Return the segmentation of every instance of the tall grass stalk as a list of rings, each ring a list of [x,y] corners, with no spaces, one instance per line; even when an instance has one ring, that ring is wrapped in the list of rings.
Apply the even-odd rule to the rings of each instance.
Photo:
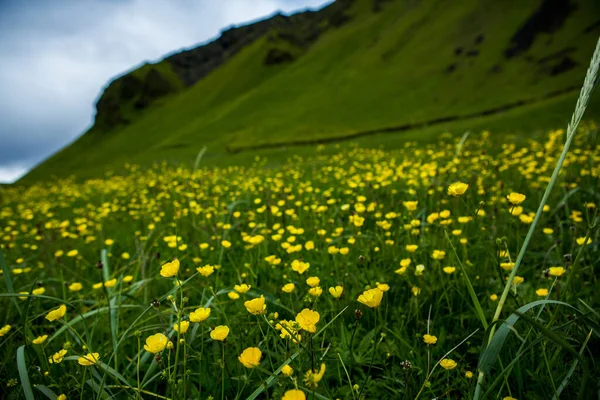
[[[488,339],[488,345],[494,336],[496,325],[493,323],[499,319],[506,301],[508,294],[527,250],[528,246],[543,212],[544,207],[556,182],[572,141],[589,102],[589,98],[595,86],[598,76],[598,72],[600,65],[600,38],[599,38],[593,55],[573,114],[570,122],[568,125],[566,139],[563,149],[539,205],[533,221],[528,231],[522,246],[519,252],[513,268],[501,296],[492,321],[490,332]],[[482,386],[485,374],[479,370],[477,385],[474,397],[475,400],[479,399],[481,395]]]

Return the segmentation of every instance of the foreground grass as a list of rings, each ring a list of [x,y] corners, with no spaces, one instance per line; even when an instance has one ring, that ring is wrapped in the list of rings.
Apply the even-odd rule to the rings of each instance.
[[[148,170],[129,165],[129,174],[79,183],[68,181],[4,190],[0,207],[3,287],[0,302],[4,311],[0,342],[0,369],[2,398],[84,398],[302,398],[470,398],[475,390],[478,369],[490,372],[481,385],[482,397],[522,399],[585,396],[595,390],[598,326],[597,261],[599,257],[597,222],[600,180],[598,130],[592,124],[580,129],[510,289],[498,324],[490,325],[501,294],[566,138],[560,129],[518,147],[509,137],[503,145],[493,145],[487,132],[460,140],[445,135],[432,145],[406,144],[401,150],[385,151],[356,148],[333,154],[321,146],[311,158],[296,157],[280,168],[264,169],[260,158],[253,167],[193,170],[156,165]],[[492,328],[505,338],[496,355],[484,348]],[[448,186],[462,181],[466,186]]]

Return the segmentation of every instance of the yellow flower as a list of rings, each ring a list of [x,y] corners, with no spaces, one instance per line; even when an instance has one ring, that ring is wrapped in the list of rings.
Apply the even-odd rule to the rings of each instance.
[[[513,280],[513,284],[517,285],[523,283],[525,279],[524,278],[519,276],[515,276]]]
[[[133,281],[133,277],[132,275],[128,275],[123,278],[123,282],[128,283],[129,283]]]
[[[99,289],[103,287],[103,283],[102,282],[98,282],[100,283],[93,284],[92,288],[95,289]]]
[[[320,279],[319,278],[315,276],[316,277],[310,277],[306,279],[306,281],[307,285],[311,287],[315,287],[319,285],[320,281]]]
[[[189,321],[181,321],[181,331],[179,331],[179,324],[177,323],[174,324],[173,329],[181,334],[185,334],[187,331],[189,327],[190,323]]]
[[[283,366],[281,370],[281,371],[285,376],[289,377],[294,374],[292,373],[294,372],[292,367],[288,365]]]
[[[438,259],[439,260],[444,259],[446,254],[445,251],[441,250],[433,250],[432,254],[432,258],[434,259]]]
[[[104,283],[104,286],[107,288],[111,288],[115,286],[117,282],[117,280],[118,279],[114,278],[110,280],[109,280]]]
[[[249,368],[254,368],[259,366],[262,355],[261,350],[255,347],[249,347],[244,350],[238,357],[238,359],[244,367]]]
[[[32,294],[37,295],[41,295],[45,293],[45,289],[44,287],[40,287],[32,290]]]
[[[122,259],[126,260],[129,259],[130,259],[130,254],[127,252],[123,252],[121,255]]]
[[[509,396],[507,396],[502,399],[504,400],[517,400],[516,398]]]
[[[536,290],[536,295],[542,297],[544,297],[548,295],[548,289],[542,288]]]
[[[74,257],[78,255],[78,250],[74,249],[75,250],[72,250],[68,252],[67,251],[67,256],[70,257]]]
[[[510,271],[514,268],[515,264],[514,262],[502,262],[504,263],[500,263],[501,268],[505,270],[506,271]]]
[[[456,368],[457,364],[454,360],[450,359],[444,359],[440,362],[440,366],[447,370],[451,370],[455,368]]]
[[[42,335],[32,340],[33,345],[34,344],[41,344],[46,341],[46,340],[48,337],[48,335]]]
[[[313,296],[314,297],[319,297],[322,293],[323,291],[321,287],[319,286],[311,288],[308,291],[309,295]]]
[[[67,400],[67,396],[64,394],[62,394],[58,396],[57,399],[58,400]]]
[[[543,233],[547,235],[549,235],[553,234],[554,230],[551,228],[543,228]]]
[[[295,288],[295,287],[294,283],[288,283],[283,286],[281,290],[286,293],[291,293]]]
[[[412,287],[411,290],[414,296],[418,296],[421,292],[421,289],[417,287]]]
[[[315,246],[314,247],[314,242],[312,241],[307,241],[304,246],[306,250],[313,250]]]
[[[383,292],[385,292],[389,291],[390,287],[388,284],[382,283],[377,282],[377,289],[378,289]]]
[[[403,204],[406,208],[409,211],[415,211],[418,205],[418,201],[404,201]]]
[[[57,258],[61,257],[64,253],[62,250],[57,250],[54,254],[55,257]]]
[[[469,379],[473,378],[473,373],[471,371],[467,371],[465,372],[465,376],[468,380]]]
[[[456,269],[455,267],[447,266],[443,268],[443,270],[445,273],[450,275],[450,274],[454,273]]]
[[[586,237],[578,237],[580,238],[576,238],[576,241],[579,246],[588,245],[592,243],[592,239],[589,237],[588,237],[586,242]]]
[[[248,292],[251,288],[251,286],[246,284],[241,284],[239,285],[234,285],[234,290],[237,292],[242,294]]]
[[[189,317],[191,322],[199,323],[204,321],[210,316],[211,310],[210,308],[199,308],[194,311],[194,312],[190,313]]]
[[[285,392],[281,400],[306,400],[306,397],[304,393],[300,390],[296,389],[292,389]]]
[[[496,301],[498,300],[498,296],[496,294],[492,294],[491,296],[490,294],[490,300],[495,302]]]
[[[316,371],[310,370],[306,372],[304,379],[305,384],[310,387],[315,389],[318,385],[318,384],[322,379],[326,370],[326,364],[322,363],[318,372]]]
[[[216,326],[210,333],[210,337],[214,340],[220,341],[224,341],[227,337],[230,331],[229,327],[228,326],[220,325],[221,326]]]
[[[262,315],[266,313],[266,307],[264,295],[261,295],[260,297],[244,302],[244,305],[248,311],[250,313],[254,315]]]
[[[49,363],[53,364],[57,364],[63,361],[64,356],[67,354],[67,350],[65,349],[61,349],[49,358]]]
[[[66,307],[64,304],[53,310],[48,313],[45,318],[49,321],[55,321],[61,319],[66,313]]]
[[[161,268],[160,275],[163,277],[172,277],[177,275],[180,267],[180,262],[177,258],[173,260],[164,264]]]
[[[76,292],[82,290],[83,286],[81,283],[77,282],[74,282],[70,284],[68,288],[70,292],[71,291]]]
[[[146,344],[144,345],[144,349],[149,352],[155,354],[163,351],[167,344],[168,340],[165,335],[161,333],[157,333],[148,337],[146,340]]]
[[[114,244],[114,240],[110,239],[106,239],[105,242],[104,242],[106,246],[110,246]]]
[[[523,194],[513,192],[506,196],[509,202],[514,205],[518,205],[522,203],[526,198],[527,197]]]
[[[311,265],[307,262],[303,262],[298,260],[294,260],[291,264],[292,269],[300,274],[303,274],[310,266]]]
[[[297,315],[295,319],[302,329],[308,332],[315,333],[316,331],[316,324],[320,321],[320,316],[318,312],[305,308],[299,313]]]
[[[358,302],[359,302],[371,308],[377,308],[380,304],[383,297],[383,293],[380,289],[376,288],[374,289],[370,289],[363,292],[358,298]]]
[[[211,275],[214,271],[215,268],[214,267],[210,265],[205,265],[207,266],[199,267],[198,266],[197,270],[202,276],[207,277]]]
[[[89,353],[85,356],[79,357],[78,359],[78,363],[83,366],[90,366],[95,364],[99,359],[100,358],[99,353]]]
[[[418,245],[406,245],[405,248],[408,252],[414,253],[418,249]]]
[[[228,292],[228,296],[231,300],[235,300],[239,299],[240,295],[237,292],[233,291],[232,292]]]
[[[0,329],[0,337],[5,336],[11,329],[11,325],[7,325],[9,324],[6,325]]]
[[[334,287],[330,287],[329,289],[329,293],[336,299],[341,297],[344,288],[341,286],[338,286]]]
[[[463,195],[465,193],[469,186],[468,184],[460,182],[456,182],[451,184],[450,184],[447,191],[448,195],[455,197],[459,197]]]
[[[553,276],[558,277],[562,276],[565,272],[565,270],[563,267],[559,266],[557,267],[550,267],[549,270],[549,275]]]
[[[429,334],[424,334],[423,337],[424,342],[429,345],[434,344],[436,344],[437,340],[437,337]]]
[[[232,243],[227,240],[223,240],[222,239],[221,244],[224,248],[230,248]]]

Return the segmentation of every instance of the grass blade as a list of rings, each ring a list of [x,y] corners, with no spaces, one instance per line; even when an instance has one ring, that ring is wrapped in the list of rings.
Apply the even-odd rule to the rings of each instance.
[[[5,262],[3,251],[0,248],[0,266],[2,269],[5,283],[8,293],[15,293],[12,281],[11,274]],[[13,297],[12,300],[15,307],[19,314],[22,314],[18,303],[16,297]]]
[[[552,400],[558,400],[558,397],[566,387],[569,383],[570,379],[576,368],[579,362],[579,358],[576,358],[573,362],[567,374],[557,389],[557,395],[553,396]],[[591,329],[580,349],[579,354],[581,356],[588,342],[591,337],[592,332]]]
[[[45,395],[48,399],[52,400],[56,400],[58,396],[56,393],[46,386],[44,385],[35,385],[34,387]]]
[[[18,348],[17,353],[17,364],[20,381],[23,391],[24,395],[27,400],[35,400],[29,378],[27,368],[27,364],[25,358],[25,345],[23,345]]]

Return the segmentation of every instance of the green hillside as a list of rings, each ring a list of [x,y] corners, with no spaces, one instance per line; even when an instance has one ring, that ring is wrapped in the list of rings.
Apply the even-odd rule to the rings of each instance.
[[[326,143],[351,138],[365,145],[399,146],[406,140],[427,140],[448,129],[461,135],[465,130],[490,129],[498,133],[517,133],[564,126],[570,115],[600,31],[600,3],[594,0],[569,1],[549,0],[464,1],[426,0],[339,0],[322,10],[287,17],[278,15],[267,20],[224,32],[215,42],[171,56],[157,64],[145,66],[111,82],[97,103],[96,124],[76,141],[39,165],[20,181],[29,182],[74,174],[81,178],[99,176],[107,170],[119,170],[126,163],[150,164],[160,159],[175,163],[192,163],[200,148],[208,147],[202,163],[223,165],[248,162],[258,154],[276,159],[297,152],[313,151],[314,143]],[[600,101],[596,95],[589,108],[588,118],[600,117]]]

